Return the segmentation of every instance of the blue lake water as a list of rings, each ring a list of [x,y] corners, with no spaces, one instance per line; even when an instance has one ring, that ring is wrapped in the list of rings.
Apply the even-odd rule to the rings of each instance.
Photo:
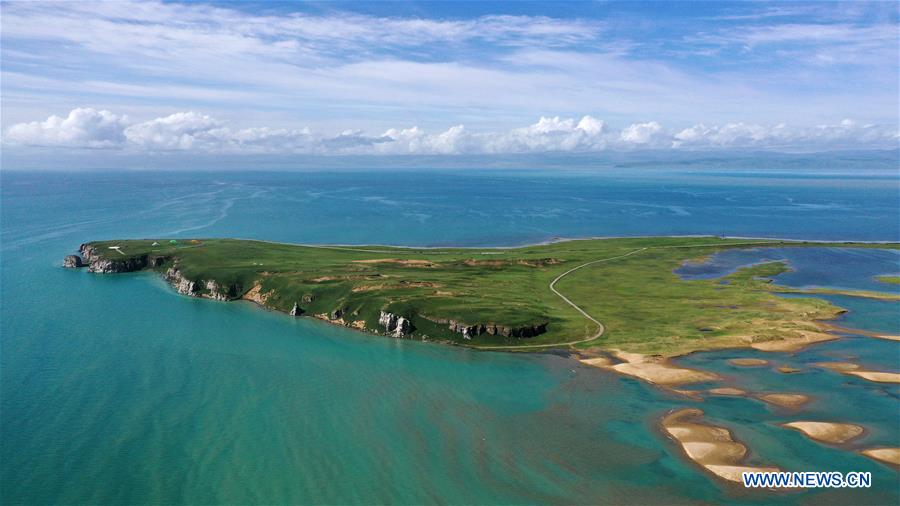
[[[695,503],[699,502],[897,504],[898,473],[850,451],[822,446],[774,425],[790,416],[751,399],[710,398],[701,405],[712,421],[732,428],[754,451],[753,459],[793,470],[872,470],[874,489],[783,494],[749,493],[716,483],[683,459],[679,450],[658,433],[657,421],[668,409],[697,403],[554,355],[489,353],[368,336],[305,319],[295,320],[242,303],[223,303],[179,297],[152,274],[101,276],[61,269],[60,259],[88,239],[152,237],[244,237],[286,242],[427,245],[517,245],[562,237],[673,234],[717,234],[815,239],[900,240],[898,179],[895,171],[818,176],[811,169],[780,173],[645,169],[625,171],[445,171],[1,173],[0,244],[0,387],[2,502],[6,504],[93,503],[121,504],[272,503]],[[805,372],[784,376],[766,369],[728,370],[729,377],[756,389],[827,392],[812,403],[809,416],[857,420],[871,430],[862,443],[898,445],[897,389],[810,367],[822,357],[855,357],[862,363],[885,368],[897,354],[897,342],[850,336],[797,354],[767,354],[773,361],[795,364]],[[826,260],[837,267],[815,270],[816,261],[793,260],[797,271],[779,276],[779,282],[864,289],[895,253],[869,253]],[[845,326],[899,333],[896,303],[828,296],[848,310]],[[724,358],[757,353],[732,351],[692,354],[681,361],[722,372]]]
[[[740,267],[760,263],[778,261],[786,262],[792,270],[776,277],[779,284],[802,288],[825,286],[844,289],[889,292],[900,292],[900,285],[879,281],[875,276],[900,273],[900,250],[857,248],[754,248],[725,251],[714,255],[705,261],[687,263],[675,271],[684,279],[708,279],[721,277],[732,273]]]

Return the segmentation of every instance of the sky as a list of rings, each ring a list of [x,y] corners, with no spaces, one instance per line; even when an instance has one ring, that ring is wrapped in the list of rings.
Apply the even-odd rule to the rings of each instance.
[[[283,157],[359,155],[489,155],[647,151],[896,149],[899,117],[898,2],[765,3],[673,2],[365,2],[68,2],[31,2],[0,2],[0,92],[4,165],[26,162],[55,164],[73,157],[83,163],[127,157]]]

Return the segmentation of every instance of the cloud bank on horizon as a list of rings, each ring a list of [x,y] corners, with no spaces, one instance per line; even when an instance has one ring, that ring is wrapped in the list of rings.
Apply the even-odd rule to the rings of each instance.
[[[144,152],[195,152],[231,154],[491,154],[656,149],[744,149],[801,150],[898,147],[898,7],[894,2],[817,4],[749,3],[698,4],[568,3],[390,4],[378,3],[228,4],[132,2],[2,3],[2,140],[5,148],[39,156],[45,149]]]
[[[369,135],[359,130],[347,130],[336,135],[315,133],[309,129],[280,129],[264,127],[235,128],[204,114],[193,112],[181,112],[143,122],[131,123],[127,117],[89,108],[71,110],[67,117],[52,116],[46,120],[13,125],[7,131],[4,139],[7,145],[145,151],[193,151],[228,154],[335,154],[364,155],[379,154],[402,155],[549,153],[644,149],[777,148],[787,149],[808,148],[831,149],[843,147],[880,147],[896,145],[899,137],[896,128],[867,124],[861,125],[848,118],[835,125],[821,125],[805,128],[781,124],[769,127],[752,124],[732,123],[721,126],[697,125],[679,130],[668,130],[655,121],[633,124],[619,130],[612,129],[603,121],[588,115],[580,118],[541,117],[535,124],[498,132],[471,132],[462,124],[437,133],[428,133],[419,128],[389,129],[378,135]]]

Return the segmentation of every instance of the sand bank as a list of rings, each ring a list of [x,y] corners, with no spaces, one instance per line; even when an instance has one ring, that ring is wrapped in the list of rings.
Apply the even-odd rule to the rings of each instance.
[[[741,482],[741,473],[749,471],[779,471],[773,467],[757,467],[740,465],[748,451],[746,446],[734,440],[730,431],[725,428],[699,423],[704,411],[692,408],[677,410],[663,418],[661,424],[665,433],[679,443],[687,457],[717,477],[734,482]]]
[[[728,360],[729,364],[737,366],[746,367],[764,366],[769,363],[767,360],[755,358],[737,358]]]
[[[860,453],[877,461],[895,466],[900,467],[900,448],[892,447],[883,447],[881,448],[873,448],[860,451]]]
[[[864,428],[858,425],[845,423],[806,421],[798,421],[782,424],[783,427],[794,429],[799,431],[814,440],[826,443],[835,444],[841,444],[851,440],[860,436],[864,433]]]
[[[741,396],[746,395],[746,391],[738,388],[730,387],[723,387],[719,388],[708,389],[708,393],[715,395],[736,396]]]
[[[768,403],[787,408],[796,408],[810,401],[809,396],[801,394],[783,393],[758,394],[757,398]]]
[[[612,354],[622,362],[613,364],[610,359],[605,362],[594,357],[579,360],[583,363],[611,370],[619,373],[638,378],[651,383],[666,386],[675,386],[690,383],[715,380],[720,378],[712,373],[674,366],[663,357],[624,352],[616,350]]]
[[[873,371],[858,370],[854,371],[849,371],[845,374],[853,375],[871,381],[881,383],[900,383],[900,373],[885,372]]]
[[[813,365],[824,368],[865,379],[869,381],[881,383],[900,383],[900,373],[867,370],[861,369],[859,365],[848,362],[820,362]]]
[[[762,351],[796,352],[812,344],[838,339],[840,337],[830,333],[805,330],[801,330],[798,337],[792,337],[779,340],[774,340],[752,343],[749,345],[753,348]]]
[[[820,323],[822,327],[832,331],[849,334],[853,334],[882,339],[896,341],[900,341],[900,335],[878,333],[860,329],[856,329],[842,326],[831,323]]]
[[[605,357],[593,357],[589,358],[583,358],[578,360],[585,364],[590,365],[596,367],[603,367],[608,366],[613,362],[609,358]]]
[[[819,362],[812,365],[839,372],[843,372],[852,371],[858,369],[859,365],[847,362]]]
[[[801,371],[801,369],[796,368],[788,366],[781,366],[777,368],[778,371],[785,374],[789,374],[796,373]]]

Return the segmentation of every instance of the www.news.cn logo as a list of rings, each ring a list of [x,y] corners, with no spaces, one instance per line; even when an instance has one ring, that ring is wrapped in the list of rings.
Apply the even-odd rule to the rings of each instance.
[[[871,472],[849,472],[845,474],[840,472],[743,472],[742,477],[744,487],[751,488],[866,488],[871,487]]]

